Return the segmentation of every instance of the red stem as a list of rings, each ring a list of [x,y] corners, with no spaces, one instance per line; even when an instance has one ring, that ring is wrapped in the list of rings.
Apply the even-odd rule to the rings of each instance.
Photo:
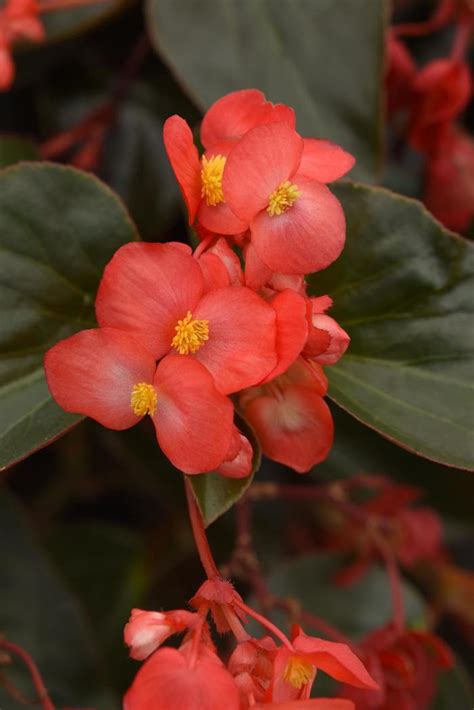
[[[11,642],[4,639],[0,639],[0,648],[20,658],[27,668],[29,672],[38,697],[38,701],[41,703],[43,710],[56,710],[50,698],[38,668],[31,656],[21,647]]]
[[[190,482],[185,475],[185,487],[188,509],[193,535],[202,565],[208,578],[212,579],[220,576],[209,545],[206,534],[202,516],[195,499]]]
[[[401,579],[399,566],[391,550],[381,541],[376,538],[376,543],[380,553],[383,558],[385,564],[391,590],[393,610],[393,622],[395,627],[401,631],[405,628],[405,613],[403,599]]]
[[[234,604],[247,614],[255,619],[256,621],[282,641],[290,650],[294,651],[292,644],[284,633],[269,620],[265,617],[257,612],[253,609],[245,604],[241,599],[235,599]]]

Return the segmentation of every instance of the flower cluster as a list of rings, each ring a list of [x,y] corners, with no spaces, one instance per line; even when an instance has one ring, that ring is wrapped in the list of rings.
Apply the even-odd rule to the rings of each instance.
[[[424,202],[434,215],[449,228],[461,231],[467,230],[474,215],[474,143],[458,122],[472,95],[472,81],[470,69],[466,57],[474,22],[474,13],[471,5],[464,0],[443,0],[432,19],[426,23],[395,25],[388,37],[388,72],[387,76],[388,106],[392,121],[397,131],[402,131],[411,146],[426,156],[426,181]],[[431,60],[422,67],[418,68],[402,38],[423,36],[455,22],[454,42],[450,56]]]
[[[300,627],[294,626],[290,640],[270,622],[246,605],[229,582],[216,578],[205,581],[191,601],[195,611],[150,612],[134,609],[124,635],[132,657],[138,660],[148,659],[138,673],[124,700],[124,710],[151,710],[158,707],[164,710],[241,710],[277,707],[281,710],[352,710],[354,703],[340,699],[309,699],[318,667],[341,682],[372,691],[378,687],[355,654],[344,644],[327,641],[306,635]],[[220,633],[232,633],[238,642],[226,665],[219,658],[212,641],[207,616],[211,615]],[[251,637],[243,627],[248,615],[252,615],[278,639],[278,644],[269,634],[260,638]],[[164,640],[179,632],[186,632],[179,648],[160,647]]]
[[[39,16],[39,7],[36,0],[7,0],[4,6],[0,8],[0,91],[9,89],[14,81],[15,69],[12,57],[12,46],[21,41],[40,42],[44,39],[44,28]]]
[[[53,397],[66,411],[84,414],[113,429],[126,429],[148,414],[153,419],[160,448],[177,468],[190,475],[213,470],[230,477],[245,477],[251,472],[252,446],[234,423],[234,404],[253,427],[266,455],[303,473],[326,457],[332,444],[333,422],[324,398],[328,384],[321,366],[336,363],[349,345],[349,336],[326,312],[333,302],[326,294],[312,299],[307,295],[304,274],[327,267],[341,253],[345,238],[345,223],[342,206],[325,185],[351,169],[354,159],[340,148],[324,140],[304,139],[296,132],[294,112],[288,106],[273,105],[257,90],[232,93],[216,102],[205,115],[200,132],[205,153],[200,160],[189,127],[179,116],[172,116],[164,125],[164,143],[201,242],[195,251],[181,243],[130,243],[119,249],[105,268],[96,299],[97,329],[80,332],[50,348],[45,359],[46,378]]]

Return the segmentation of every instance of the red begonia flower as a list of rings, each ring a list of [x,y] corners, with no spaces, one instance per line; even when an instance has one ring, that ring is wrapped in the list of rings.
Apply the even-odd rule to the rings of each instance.
[[[215,654],[209,651],[202,653],[192,662],[187,654],[173,648],[161,648],[146,661],[136,676],[124,699],[124,710],[188,710],[239,710],[240,706],[239,692],[232,677]]]
[[[294,128],[295,124],[295,117],[294,110],[287,106],[280,104],[275,105],[268,101],[260,90],[252,89],[231,92],[215,102],[206,113],[201,124],[201,141],[204,147],[208,149],[219,143],[226,141],[235,141],[242,137],[246,132],[257,125],[275,122],[285,121]]]
[[[332,318],[325,314],[313,314],[312,319],[312,327],[309,332],[308,339],[303,354],[308,357],[312,358],[317,362],[323,365],[333,365],[343,356],[349,345],[350,341],[350,337],[344,329]]]
[[[462,232],[466,231],[474,218],[474,141],[470,136],[458,130],[452,134],[439,153],[429,159],[426,170],[426,181],[424,203],[437,219],[450,229]]]
[[[230,280],[229,273],[225,265],[217,255],[209,251],[205,251],[198,259],[199,264],[201,268],[204,281],[204,293],[231,285]]]
[[[107,427],[119,430],[131,427],[147,414],[152,417],[160,447],[175,466],[186,473],[198,473],[215,469],[223,460],[229,448],[232,431],[233,408],[231,402],[216,389],[213,379],[206,368],[193,360],[171,355],[161,361],[157,368],[154,356],[139,342],[128,334],[110,327],[80,332],[56,344],[45,355],[46,377],[52,396],[65,411],[87,415]]]
[[[222,183],[227,203],[239,218],[250,224],[251,239],[259,257],[271,270],[279,273],[302,274],[319,270],[326,267],[339,256],[345,242],[345,220],[341,205],[325,185],[298,172],[303,157],[304,141],[286,122],[258,126],[248,131],[232,150],[227,160]],[[306,170],[314,169],[314,161],[310,157]]]
[[[0,35],[0,91],[8,90],[11,86],[14,80],[15,72],[15,67],[12,59],[11,52],[7,43],[4,42]]]
[[[430,153],[435,153],[440,150],[448,137],[452,120],[458,116],[468,103],[472,91],[470,71],[466,63],[459,60],[447,58],[435,60],[426,65],[417,75],[414,82],[414,88],[416,95],[412,119],[408,139],[415,148]]]
[[[228,241],[224,238],[220,238],[204,253],[210,253],[218,256],[224,265],[228,273],[229,281],[230,285],[238,286],[244,284],[244,277],[240,261],[237,255],[230,246]]]
[[[346,688],[341,692],[341,696],[353,700],[357,707],[363,707],[371,710],[427,710],[433,699],[436,688],[436,680],[441,670],[453,666],[453,658],[450,649],[437,637],[430,633],[413,631],[399,631],[390,625],[373,633],[362,642],[362,659],[379,683],[380,689],[368,693],[362,689]]]
[[[319,374],[316,368],[297,360],[288,371],[267,385],[251,388],[242,393],[240,400],[246,418],[254,429],[263,451],[269,458],[286,465],[301,473],[308,471],[327,457],[333,443],[334,427],[331,412],[322,397],[325,393],[327,385],[324,376]]]
[[[355,163],[355,158],[339,146],[329,141],[320,139],[308,138],[303,138],[304,146],[301,161],[298,170],[298,174],[323,183],[331,182],[340,178],[350,171]]]
[[[242,232],[247,229],[247,224],[236,216],[229,208],[224,198],[222,187],[222,178],[227,155],[232,146],[223,146],[218,153],[207,152],[200,161],[198,152],[193,140],[193,135],[186,121],[176,114],[166,120],[163,130],[163,138],[167,154],[176,177],[188,209],[190,225],[194,223],[196,216],[199,211],[199,221],[206,229],[223,234],[232,234]]]
[[[139,609],[132,609],[130,619],[124,628],[124,643],[130,647],[130,656],[137,660],[144,660],[152,653],[168,638],[172,635],[193,626],[198,618],[197,614],[184,610],[178,610],[166,612],[147,611]]]
[[[248,288],[231,286],[204,293],[204,280],[198,261],[174,246],[159,244],[131,243],[119,249],[105,269],[96,300],[96,311],[99,324],[124,330],[139,339],[157,359],[169,352],[178,351],[183,361],[185,356],[197,359],[211,372],[219,389],[226,394],[260,382],[276,366],[277,358],[275,351],[276,318],[274,309]]]

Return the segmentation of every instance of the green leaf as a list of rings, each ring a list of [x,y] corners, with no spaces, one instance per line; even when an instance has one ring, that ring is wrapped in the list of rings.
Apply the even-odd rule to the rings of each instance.
[[[148,27],[156,47],[198,105],[204,109],[221,96],[236,89],[259,88],[273,101],[287,103],[296,109],[298,130],[304,135],[329,138],[356,155],[357,164],[353,174],[359,179],[373,179],[380,165],[382,140],[381,118],[385,7],[384,0],[221,0],[181,0],[177,11],[175,0],[147,0]]]
[[[45,445],[79,420],[77,416],[64,413],[51,399],[43,374],[43,359],[45,351],[56,342],[81,329],[95,327],[93,306],[96,291],[104,266],[120,245],[137,238],[137,233],[124,208],[113,192],[91,175],[75,170],[50,164],[24,164],[0,172],[0,463],[0,469],[5,468]]]
[[[474,438],[470,432],[474,419],[473,374],[474,331],[472,327],[474,255],[474,245],[441,227],[418,202],[382,190],[346,183],[335,187],[336,195],[342,200],[347,220],[347,244],[342,256],[328,269],[312,278],[313,292],[320,294],[328,293],[335,300],[331,313],[349,333],[352,339],[349,350],[339,363],[327,370],[330,381],[330,396],[353,416],[410,451],[448,465],[472,470],[474,466]]]
[[[438,691],[435,699],[430,707],[430,710],[472,710],[474,703],[474,695],[470,686],[470,680],[465,670],[462,666],[458,665],[453,668],[443,672],[439,675],[438,682]]]
[[[0,135],[0,168],[6,167],[14,164],[20,161],[29,160],[35,160],[39,159],[38,151],[34,143],[20,136],[3,134],[5,135]]]
[[[123,642],[123,628],[133,607],[141,607],[149,582],[146,566],[144,542],[136,533],[116,525],[94,522],[85,522],[61,526],[49,540],[49,549],[60,570],[81,601],[92,622],[106,659],[109,674],[118,681],[117,691],[124,691],[131,682],[136,669],[129,661]]]
[[[37,543],[19,508],[7,495],[5,490],[0,491],[0,538],[2,542],[2,583],[0,587],[0,633],[10,641],[24,648],[33,658],[38,666],[56,707],[97,707],[105,710],[114,707],[115,699],[102,681],[96,652],[89,629],[80,609]],[[33,696],[32,684],[20,663],[5,669],[8,678],[27,696]],[[0,686],[0,706],[4,710],[13,710],[17,706]]]
[[[213,472],[188,477],[206,526],[208,526],[231,508],[233,504],[237,502],[247,490],[251,484],[255,472],[259,470],[261,461],[261,451],[260,446],[253,430],[247,421],[238,415],[236,423],[238,427],[251,443],[253,450],[252,472],[248,477],[240,479],[233,479],[225,477]]]
[[[46,34],[46,43],[61,41],[71,38],[89,31],[106,22],[111,19],[126,8],[130,4],[130,0],[106,0],[80,7],[68,8],[52,12],[45,13],[41,16],[45,26]]]
[[[389,581],[384,569],[374,566],[357,582],[351,585],[350,589],[336,586],[333,582],[334,576],[344,563],[344,557],[330,553],[323,553],[299,558],[277,567],[266,577],[271,592],[279,597],[296,599],[305,611],[315,614],[337,628],[350,638],[358,639],[389,622],[392,617],[392,607]],[[403,582],[403,597],[408,623],[418,626],[424,621],[425,609],[422,599],[412,586]],[[281,623],[284,617],[275,615]]]

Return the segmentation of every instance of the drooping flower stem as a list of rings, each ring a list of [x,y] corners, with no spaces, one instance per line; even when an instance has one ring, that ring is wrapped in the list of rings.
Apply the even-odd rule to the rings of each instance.
[[[50,698],[38,668],[31,656],[21,647],[9,641],[0,638],[0,649],[16,656],[24,663],[30,673],[31,679],[37,693],[37,702],[41,704],[43,710],[55,710],[55,707]]]
[[[206,534],[202,516],[197,504],[188,478],[185,475],[185,487],[188,509],[193,535],[202,565],[208,578],[212,579],[220,576],[209,545]]]
[[[392,552],[383,541],[376,539],[378,549],[384,561],[389,581],[391,591],[393,611],[393,623],[395,627],[401,631],[405,628],[405,613],[403,600],[402,589],[399,565]]]

